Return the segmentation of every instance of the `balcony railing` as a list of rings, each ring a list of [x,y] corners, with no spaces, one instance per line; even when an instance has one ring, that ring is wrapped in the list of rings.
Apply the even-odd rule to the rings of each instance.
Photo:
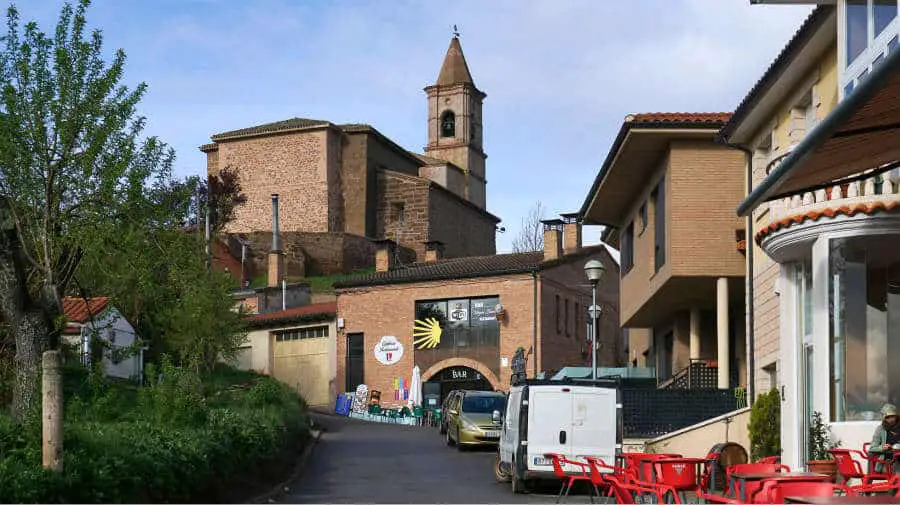
[[[900,201],[900,175],[897,168],[865,179],[847,183],[839,184],[829,187],[800,193],[771,202],[771,210],[773,221],[777,221],[799,215],[824,211],[828,209],[836,209],[846,205],[870,204],[880,202],[884,203]]]

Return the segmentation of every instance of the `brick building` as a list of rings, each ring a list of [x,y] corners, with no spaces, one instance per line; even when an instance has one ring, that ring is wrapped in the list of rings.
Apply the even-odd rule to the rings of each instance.
[[[582,247],[580,224],[571,220],[565,224],[558,220],[545,222],[545,251],[447,259],[440,257],[440,244],[430,243],[424,261],[402,267],[392,264],[394,242],[382,241],[379,245],[376,272],[336,282],[338,311],[337,384],[349,392],[364,383],[371,390],[380,391],[382,404],[403,403],[403,392],[415,365],[421,367],[424,395],[444,395],[453,389],[508,389],[511,371],[508,364],[519,346],[527,352],[528,377],[539,371],[553,372],[565,366],[590,364],[587,321],[587,310],[591,302],[591,290],[583,270],[585,262],[596,258],[604,264],[607,271],[598,288],[598,303],[602,308],[599,324],[598,366],[619,366],[625,362],[625,345],[618,323],[618,266],[604,245]],[[424,344],[429,334],[439,338],[432,349]],[[434,332],[433,322],[441,328]]]
[[[236,170],[248,202],[237,209],[234,221],[227,226],[226,233],[243,235],[262,258],[267,252],[268,240],[263,236],[257,240],[253,235],[272,231],[271,194],[280,194],[280,224],[288,273],[298,274],[343,272],[373,264],[375,250],[365,239],[392,239],[418,260],[424,256],[424,242],[437,241],[445,243],[447,258],[495,254],[495,233],[500,219],[486,211],[485,156],[482,143],[482,101],[486,95],[475,87],[457,37],[452,38],[436,83],[425,88],[428,106],[428,141],[424,155],[408,151],[368,124],[336,124],[323,120],[295,118],[212,135],[212,143],[199,147],[207,156],[207,173],[214,174],[226,168]]]

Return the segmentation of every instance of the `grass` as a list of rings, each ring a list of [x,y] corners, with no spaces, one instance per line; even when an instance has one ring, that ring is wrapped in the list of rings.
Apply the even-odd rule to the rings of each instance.
[[[374,268],[358,269],[348,273],[336,274],[324,276],[296,277],[289,276],[285,279],[290,283],[295,282],[304,282],[309,284],[312,293],[316,294],[333,292],[333,286],[334,282],[353,276],[365,274],[374,273]],[[262,274],[253,278],[251,282],[251,288],[258,288],[267,285],[267,274]]]

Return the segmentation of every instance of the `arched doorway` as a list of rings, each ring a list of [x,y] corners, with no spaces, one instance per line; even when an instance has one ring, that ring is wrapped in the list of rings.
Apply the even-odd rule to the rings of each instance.
[[[452,390],[470,390],[493,391],[494,389],[490,382],[481,372],[466,366],[450,366],[439,371],[423,384],[423,399],[426,405],[432,405],[437,406],[442,405],[445,398]]]

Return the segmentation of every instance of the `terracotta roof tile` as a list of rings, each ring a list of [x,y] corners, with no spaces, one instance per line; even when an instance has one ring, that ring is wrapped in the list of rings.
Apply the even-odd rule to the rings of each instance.
[[[211,137],[213,141],[225,139],[279,132],[283,131],[326,126],[330,124],[328,121],[313,119],[295,117],[289,119],[220,133],[216,134]]]
[[[269,322],[299,318],[304,316],[319,315],[336,315],[336,302],[325,302],[327,303],[312,304],[291,308],[285,310],[252,315],[243,319],[248,323]]]
[[[64,297],[62,301],[64,314],[69,322],[82,323],[87,322],[90,316],[95,316],[101,313],[108,306],[110,297],[100,297],[88,298],[86,303],[85,298],[73,297]]]
[[[850,217],[863,213],[870,216],[880,212],[887,212],[900,211],[900,202],[877,202],[868,204],[845,205],[837,208],[830,208],[819,211],[812,211],[782,219],[770,224],[758,232],[755,237],[755,239],[758,245],[767,235],[794,225],[803,223],[807,221],[817,221],[823,217],[832,218],[842,215]]]
[[[654,112],[652,113],[641,113],[631,114],[626,117],[626,122],[653,123],[725,123],[732,117],[730,112],[695,113],[679,112]]]

